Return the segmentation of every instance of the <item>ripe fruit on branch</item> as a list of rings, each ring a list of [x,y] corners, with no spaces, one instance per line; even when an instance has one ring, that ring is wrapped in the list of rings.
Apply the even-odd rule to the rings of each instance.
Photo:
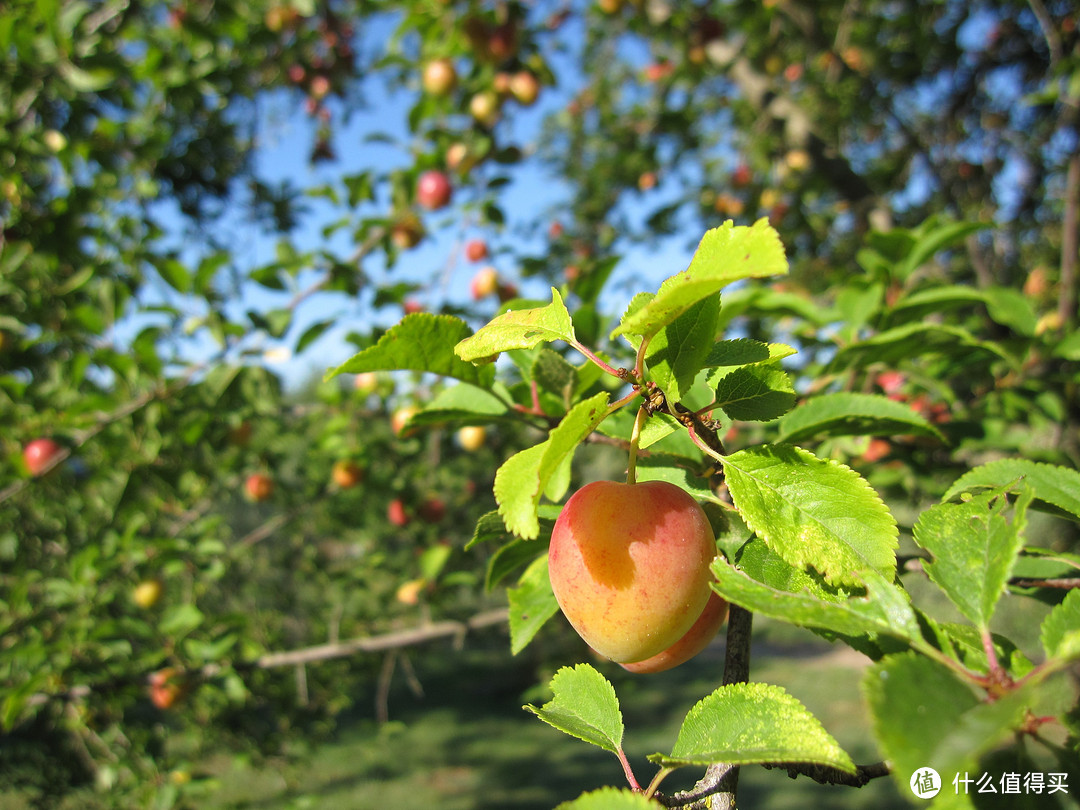
[[[394,433],[400,437],[411,435],[413,431],[406,431],[406,426],[409,420],[420,411],[419,407],[408,405],[399,408],[394,411],[391,416],[391,426]]]
[[[727,618],[729,606],[727,602],[716,593],[712,593],[708,602],[698,619],[681,639],[660,653],[642,661],[619,664],[625,669],[636,674],[655,673],[670,669],[688,660],[704,650],[717,634]]]
[[[681,488],[667,482],[657,481],[629,484],[599,480],[582,488],[569,499],[556,521],[549,549],[549,573],[553,592],[566,618],[588,644],[600,654],[622,664],[641,664],[656,672],[650,660],[680,643],[686,647],[671,651],[674,659],[685,648],[698,652],[719,627],[719,622],[702,616],[712,597],[710,564],[717,553],[712,528],[701,506]],[[683,641],[701,619],[702,627]]]
[[[458,430],[457,436],[458,442],[465,451],[473,452],[481,448],[484,444],[486,440],[486,431],[483,426],[475,425],[470,426],[464,426]]]
[[[396,599],[403,604],[410,605],[414,605],[418,604],[421,591],[427,586],[427,581],[423,578],[418,578],[406,582],[399,586],[396,592]]]
[[[430,210],[438,210],[449,204],[452,194],[452,189],[448,176],[442,172],[435,170],[429,170],[422,173],[418,179],[416,194],[417,201],[422,206]]]
[[[362,394],[369,394],[375,391],[378,385],[378,377],[375,372],[361,372],[356,375],[354,381],[355,389]]]
[[[517,72],[510,77],[509,84],[509,91],[516,101],[524,106],[531,106],[538,98],[540,90],[540,83],[536,76],[529,71],[522,70]]]
[[[499,285],[499,279],[498,274],[495,268],[491,266],[485,266],[477,271],[470,283],[470,288],[471,294],[474,300],[480,300],[497,292]]]
[[[185,691],[185,686],[181,680],[182,675],[176,668],[168,667],[150,674],[148,691],[151,702],[159,709],[166,710],[172,707]]]
[[[255,502],[261,502],[270,498],[274,491],[274,480],[264,473],[253,473],[246,479],[245,486],[245,491],[249,499]]]
[[[486,258],[489,254],[487,243],[480,239],[472,239],[467,242],[464,250],[466,257],[469,261],[476,262],[481,261]]]
[[[60,445],[52,439],[46,438],[40,438],[31,441],[25,447],[23,453],[24,461],[28,470],[32,476],[39,476],[49,469],[55,460],[63,451]]]
[[[144,609],[148,609],[152,607],[160,600],[164,587],[161,580],[156,578],[140,582],[134,589],[132,593],[132,599],[137,606]]]
[[[474,95],[469,101],[469,112],[476,121],[486,127],[491,127],[497,122],[500,116],[500,101],[497,93],[491,90],[485,90]]]
[[[456,70],[452,61],[447,58],[440,58],[430,62],[424,67],[422,75],[422,85],[425,92],[435,96],[445,96],[455,87],[457,80]]]
[[[351,488],[361,483],[364,477],[364,469],[354,461],[343,459],[336,462],[333,466],[331,474],[333,482],[339,487],[343,489]]]
[[[405,527],[410,523],[411,519],[408,514],[403,501],[399,499],[394,499],[388,504],[387,513],[387,518],[390,523],[398,527]]]

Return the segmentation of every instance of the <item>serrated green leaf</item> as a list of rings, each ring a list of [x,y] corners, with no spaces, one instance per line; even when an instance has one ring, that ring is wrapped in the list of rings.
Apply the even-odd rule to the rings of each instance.
[[[535,539],[539,531],[537,512],[540,499],[550,480],[559,470],[565,458],[574,452],[579,443],[605,418],[608,394],[601,393],[576,405],[550,433],[547,440],[512,456],[496,471],[494,493],[499,506],[499,513],[506,525],[514,534],[525,539]]]
[[[537,355],[533,365],[531,379],[535,380],[539,387],[556,395],[563,403],[565,408],[569,408],[578,383],[578,369],[557,353],[545,347]]]
[[[805,706],[779,686],[761,683],[737,683],[723,686],[694,706],[686,716],[670,756],[652,755],[649,760],[666,767],[723,762],[738,765],[757,763],[815,763],[854,773],[855,767],[850,758]]]
[[[997,601],[1003,593],[1017,556],[1023,546],[1023,532],[1026,522],[1026,508],[1031,499],[1031,489],[1023,489],[1016,502],[1012,522],[1008,521],[1003,514],[1009,504],[1004,492],[999,489],[973,498],[967,502],[958,504],[946,503],[935,505],[921,514],[913,529],[914,540],[932,555],[932,561],[924,563],[923,567],[930,579],[940,587],[965,618],[981,628],[987,627]]]
[[[749,421],[769,421],[783,415],[793,407],[795,400],[795,392],[789,376],[783,369],[767,364],[740,367],[722,377],[716,385],[716,403],[732,420]]]
[[[1064,600],[1053,608],[1043,621],[1040,630],[1040,639],[1044,650],[1048,658],[1072,658],[1080,656],[1080,590],[1073,589],[1065,596]]]
[[[761,445],[734,453],[723,458],[726,480],[735,505],[748,525],[782,558],[797,568],[813,567],[832,585],[860,584],[860,571],[868,568],[889,579],[894,575],[898,530],[894,518],[871,486],[851,469],[834,461],[820,459],[802,448],[786,445]]]
[[[872,713],[875,735],[883,752],[893,765],[893,776],[901,790],[907,790],[914,771],[928,766],[945,775],[973,771],[979,756],[1012,736],[1013,730],[1023,718],[1033,694],[1031,690],[1017,690],[994,702],[984,702],[966,685],[958,680],[944,665],[913,653],[905,653],[888,657],[867,670],[861,683]]]
[[[1001,487],[1020,479],[1034,491],[1035,507],[1045,509],[1080,521],[1080,472],[1074,469],[1023,459],[1001,459],[980,466],[963,475],[951,486],[941,500],[948,501],[963,492],[990,487]]]
[[[453,352],[463,361],[484,361],[508,350],[530,348],[540,343],[558,340],[571,341],[575,339],[571,318],[558,291],[552,287],[552,302],[546,306],[520,310],[509,310],[498,316],[471,336],[457,342]]]
[[[799,405],[780,422],[778,441],[796,443],[817,436],[860,435],[879,435],[890,436],[908,434],[929,435],[944,441],[939,430],[910,407],[881,395],[843,392],[818,395]]]
[[[740,279],[786,274],[788,270],[787,260],[777,232],[768,223],[767,219],[761,219],[751,226],[736,226],[730,221],[704,235],[687,269],[663,282],[655,296],[642,306],[627,314],[611,336],[628,335],[653,336],[700,300],[714,295],[727,285]]]
[[[646,351],[646,362],[650,378],[660,386],[669,402],[680,402],[691,387],[704,359],[708,355],[715,340],[719,310],[719,300],[716,295],[694,303],[674,320],[654,335]]]
[[[540,708],[529,705],[523,707],[556,729],[615,754],[620,751],[624,729],[622,717],[614,687],[594,668],[587,664],[579,664],[573,667],[562,667],[549,683],[554,697]]]
[[[685,466],[681,466],[679,457],[657,453],[646,456],[639,456],[636,465],[636,479],[640,482],[654,480],[661,480],[675,484],[698,500],[719,502],[718,496],[709,487],[707,481]]]
[[[705,367],[735,367],[780,360],[797,353],[793,347],[780,343],[768,343],[748,338],[732,339],[715,342],[701,365]]]
[[[464,321],[452,316],[427,313],[414,313],[408,315],[382,335],[375,345],[362,351],[326,374],[325,379],[329,380],[341,373],[356,373],[387,370],[408,370],[434,373],[482,386],[489,385],[494,376],[494,368],[490,366],[478,367],[459,359],[454,353],[453,346],[472,333],[471,329]]]
[[[556,810],[656,810],[657,805],[640,793],[636,793],[626,789],[619,789],[612,787],[607,787],[594,791],[584,793],[576,799],[568,802],[564,802],[557,806]]]
[[[751,539],[740,551],[737,568],[721,556],[714,561],[712,569],[717,581],[712,586],[722,597],[751,611],[797,625],[849,636],[886,635],[908,640],[920,638],[920,628],[906,592],[875,572],[868,570],[861,572],[865,588],[853,593],[827,588],[817,579],[785,562],[759,539]]]
[[[525,648],[539,630],[559,609],[550,585],[547,556],[543,554],[531,563],[522,574],[516,587],[507,589],[509,608],[509,626],[511,638],[511,652],[515,655]]]

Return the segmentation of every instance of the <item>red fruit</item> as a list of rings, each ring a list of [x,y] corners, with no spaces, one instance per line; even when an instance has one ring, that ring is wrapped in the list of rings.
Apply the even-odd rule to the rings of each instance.
[[[643,664],[673,647],[672,658],[696,644],[697,634],[687,638],[695,627],[714,633],[719,625],[701,618],[712,596],[710,564],[717,553],[712,528],[701,506],[681,488],[667,482],[651,481],[634,484],[599,481],[584,486],[569,499],[555,523],[549,549],[549,574],[554,595],[568,621],[594,650],[618,663]]]
[[[273,494],[275,485],[273,479],[263,473],[254,473],[249,476],[245,483],[245,490],[249,499],[255,502],[261,502],[270,498]]]
[[[488,248],[486,242],[479,239],[474,239],[467,242],[465,246],[465,252],[466,258],[470,261],[477,262],[485,259],[488,255]]]
[[[151,701],[158,709],[165,710],[170,709],[184,693],[184,686],[178,679],[180,673],[175,669],[170,667],[152,673],[149,677],[149,685],[148,690]]]
[[[328,77],[320,74],[312,78],[309,90],[310,96],[316,100],[320,100],[326,97],[330,92],[331,88],[331,84]]]
[[[861,457],[862,461],[869,463],[876,462],[888,455],[891,451],[891,445],[886,439],[876,437],[871,439]]]
[[[681,639],[665,650],[643,661],[619,664],[625,669],[631,672],[640,674],[661,672],[672,668],[688,660],[704,650],[712,641],[726,620],[729,609],[728,603],[717,594],[713,593],[698,619]]]
[[[745,164],[739,164],[732,174],[732,182],[735,187],[741,187],[746,185],[752,180],[752,170]]]
[[[410,518],[406,510],[404,503],[399,499],[393,499],[388,505],[387,514],[387,518],[392,525],[399,527],[406,527],[410,522]]]
[[[406,299],[403,303],[403,310],[405,314],[412,314],[419,313],[424,311],[424,305],[419,301],[415,299]]]
[[[877,383],[887,395],[892,395],[900,392],[904,385],[905,381],[905,376],[902,372],[896,371],[886,371],[878,374],[876,379]]]
[[[32,476],[38,476],[51,467],[57,457],[63,452],[61,446],[51,439],[47,438],[40,438],[32,441],[25,446],[23,453],[24,461],[28,470]]]
[[[332,479],[336,485],[343,489],[351,488],[362,482],[364,475],[364,469],[354,461],[346,460],[340,460],[334,464],[332,471]]]
[[[442,172],[435,170],[429,170],[422,173],[418,180],[416,194],[417,200],[420,205],[430,210],[438,210],[449,204],[452,196],[452,188],[448,177]]]

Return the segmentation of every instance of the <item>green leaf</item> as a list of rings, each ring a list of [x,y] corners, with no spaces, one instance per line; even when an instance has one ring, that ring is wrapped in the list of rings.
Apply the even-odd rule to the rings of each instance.
[[[732,420],[751,421],[769,421],[777,418],[791,409],[795,401],[795,393],[789,376],[784,370],[768,364],[740,367],[721,378],[716,385],[716,403]]]
[[[928,766],[945,775],[974,771],[978,757],[1012,736],[1013,730],[1023,718],[1032,695],[1026,690],[1018,690],[994,702],[982,702],[974,691],[955,677],[944,665],[913,653],[905,653],[887,657],[866,671],[861,683],[872,713],[875,735],[884,754],[893,763],[893,776],[901,790],[909,791],[909,782],[915,771]]]
[[[945,440],[939,430],[907,405],[876,394],[839,392],[816,396],[800,405],[785,417],[780,424],[778,441],[796,443],[817,436],[860,435],[880,435],[889,436],[909,434],[926,435]]]
[[[852,636],[883,634],[909,640],[920,638],[920,628],[906,592],[875,572],[868,570],[862,572],[864,588],[854,593],[825,587],[820,580],[786,563],[759,539],[751,539],[740,551],[737,568],[721,556],[715,560],[711,568],[717,580],[712,588],[728,601],[764,615],[797,625]]]
[[[610,336],[628,335],[653,336],[699,301],[714,295],[730,283],[745,278],[758,278],[788,273],[788,265],[779,236],[764,218],[750,226],[736,226],[730,221],[705,233],[686,270],[665,280],[654,297],[642,306],[627,314]]]
[[[411,425],[424,425],[439,424],[457,421],[473,424],[489,421],[497,420],[508,415],[510,411],[505,402],[489,390],[463,382],[443,389],[410,420]]]
[[[946,222],[939,224],[935,221],[929,220],[910,233],[917,239],[906,256],[896,269],[901,280],[905,279],[940,251],[959,242],[971,234],[989,227],[987,223],[971,222]]]
[[[482,386],[489,385],[494,375],[493,367],[477,367],[458,358],[454,353],[453,346],[471,333],[470,327],[463,321],[453,316],[424,313],[414,313],[406,316],[382,336],[375,345],[364,350],[326,374],[325,379],[329,380],[341,373],[356,373],[386,370],[408,370],[434,373]]]
[[[1009,504],[1003,490],[998,489],[959,504],[947,503],[935,505],[921,514],[913,529],[914,540],[932,555],[933,560],[923,566],[929,578],[941,588],[965,618],[981,628],[987,627],[997,601],[1003,593],[1017,556],[1022,548],[1027,506],[1031,499],[1031,489],[1023,489],[1016,502],[1013,520],[1009,522],[1003,513]]]
[[[519,568],[532,562],[545,551],[534,542],[515,539],[501,547],[493,553],[488,563],[485,579],[485,590],[489,592],[506,577]],[[495,516],[501,526],[501,521],[495,513],[488,513]]]
[[[584,793],[576,799],[568,802],[564,802],[557,806],[556,810],[656,810],[657,804],[641,794],[625,789],[619,789],[612,787],[606,787],[595,791]]]
[[[1043,621],[1040,631],[1040,639],[1044,650],[1048,658],[1062,657],[1072,659],[1080,656],[1080,590],[1073,589],[1067,594],[1062,602],[1054,607]]]
[[[511,652],[515,655],[525,648],[543,625],[557,613],[559,608],[551,588],[548,572],[548,564],[546,554],[534,560],[525,570],[519,580],[517,586],[507,589],[509,608],[509,626],[511,638]]]
[[[961,327],[943,323],[915,322],[892,328],[840,349],[830,364],[831,368],[842,369],[862,360],[871,359],[876,362],[892,365],[904,360],[929,354],[939,354],[970,362],[1003,359],[1014,365],[1016,360],[1003,348],[996,343],[977,339],[972,333]]]
[[[460,340],[454,348],[454,352],[463,361],[481,362],[493,358],[501,352],[516,349],[531,348],[539,343],[557,340],[574,341],[575,337],[571,318],[558,291],[552,287],[552,302],[546,306],[522,310],[509,310],[498,316],[471,336]]]
[[[316,322],[307,328],[297,341],[295,352],[298,354],[303,352],[309,345],[317,340],[331,327],[335,325],[337,319],[328,319]]]
[[[594,668],[587,664],[579,664],[573,667],[562,667],[549,683],[554,697],[540,708],[529,705],[523,707],[556,729],[615,754],[621,750],[624,727],[618,701],[613,686]]]
[[[646,361],[651,379],[657,383],[664,392],[669,402],[679,402],[693,385],[695,377],[714,344],[719,310],[719,298],[715,296],[696,302],[653,337],[646,351]]]
[[[194,604],[186,603],[170,607],[162,617],[157,628],[162,634],[175,638],[181,637],[193,631],[203,623],[204,615]]]
[[[852,774],[856,769],[850,758],[805,706],[779,686],[761,683],[735,683],[721,687],[695,705],[686,716],[670,756],[658,754],[649,757],[650,761],[665,767],[722,762],[738,765],[757,763],[812,763],[833,767]]]
[[[552,477],[558,472],[565,458],[573,453],[579,443],[594,430],[606,415],[608,394],[601,393],[576,405],[556,427],[551,430],[547,440],[512,456],[495,472],[494,491],[500,513],[508,529],[523,539],[535,539],[539,531],[537,512],[540,499]]]
[[[776,361],[795,354],[796,350],[792,347],[781,343],[767,343],[748,338],[735,339],[718,341],[714,343],[708,355],[701,365],[705,367],[736,367],[771,361]]]
[[[763,445],[746,449],[724,457],[723,464],[732,499],[749,527],[762,537],[779,556],[797,568],[813,567],[832,585],[861,583],[860,572],[868,568],[889,579],[894,576],[898,529],[892,515],[870,485],[850,468],[831,460],[820,459],[802,448],[785,445]]]
[[[1069,468],[1023,459],[1002,459],[979,466],[959,478],[944,495],[942,501],[948,501],[963,492],[990,487],[1001,487],[1020,479],[1034,491],[1034,506],[1080,521],[1080,471]]]

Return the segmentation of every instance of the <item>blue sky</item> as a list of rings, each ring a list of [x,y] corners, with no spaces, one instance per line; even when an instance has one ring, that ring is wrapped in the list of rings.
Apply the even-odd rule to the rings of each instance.
[[[557,219],[561,200],[568,198],[568,190],[532,159],[513,168],[513,183],[501,191],[500,200],[508,221],[502,230],[470,228],[455,209],[427,215],[429,235],[417,248],[403,253],[394,269],[388,273],[378,252],[366,258],[362,269],[375,281],[411,281],[425,286],[415,297],[435,311],[441,304],[464,304],[469,301],[468,284],[479,265],[468,262],[461,253],[466,239],[483,236],[494,254],[491,260],[503,276],[518,283],[523,296],[550,299],[547,283],[536,279],[520,280],[507,247],[534,254],[544,250],[544,236],[526,234],[523,227],[548,212]],[[378,78],[364,83],[366,105],[345,116],[340,101],[333,100],[335,161],[311,165],[308,160],[317,125],[303,110],[303,97],[297,92],[278,92],[260,102],[260,141],[256,156],[257,174],[271,185],[285,181],[300,189],[333,182],[342,176],[374,168],[380,171],[408,165],[411,158],[406,147],[366,140],[373,133],[386,133],[407,147],[411,142],[405,118],[419,91],[418,78],[408,91],[392,90]],[[282,342],[256,336],[244,345],[265,352],[251,356],[273,367],[292,386],[343,362],[355,351],[344,337],[351,331],[365,331],[373,325],[388,327],[402,316],[399,307],[372,308],[370,292],[363,292],[354,300],[337,293],[315,294],[298,306],[292,327]],[[605,303],[610,313],[618,314],[643,284],[652,289],[665,277],[686,268],[694,246],[680,239],[665,241],[656,251],[635,247],[627,252],[613,276]],[[544,89],[537,104],[527,109],[514,104],[496,128],[501,142],[514,142],[527,152],[534,149],[544,115],[564,108],[576,90],[579,79],[572,71],[574,58],[548,54],[560,85]],[[327,240],[321,229],[344,212],[313,199],[311,211],[291,238],[299,250],[326,248],[343,257],[355,250],[342,231]],[[277,236],[266,236],[256,224],[238,219],[227,226],[240,266],[255,267],[270,262],[276,249]],[[295,292],[277,293],[249,283],[229,312],[237,320],[248,310],[266,311],[287,304]],[[288,349],[313,322],[333,318],[336,324],[300,356],[292,356]],[[193,355],[209,356],[218,348],[203,331],[195,336]],[[385,19],[365,30],[365,36],[379,43],[389,35],[391,23]],[[650,210],[656,201],[679,191],[662,185],[652,192]],[[312,271],[298,276],[297,289],[305,289],[318,275]],[[160,294],[176,303],[175,296],[165,289]],[[365,215],[386,213],[372,207]],[[192,310],[194,324],[201,312]]]

